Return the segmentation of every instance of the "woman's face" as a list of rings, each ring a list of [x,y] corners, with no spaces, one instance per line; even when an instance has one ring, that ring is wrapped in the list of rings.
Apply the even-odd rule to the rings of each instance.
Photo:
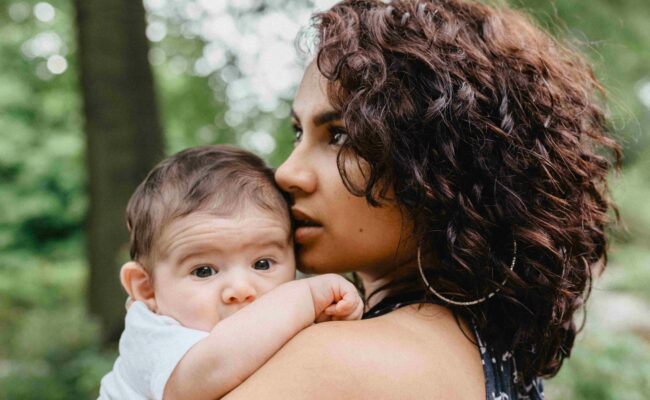
[[[369,205],[365,198],[352,195],[345,187],[337,167],[337,156],[341,143],[346,140],[345,127],[326,96],[326,81],[313,62],[306,70],[293,103],[293,121],[296,128],[296,143],[292,154],[278,169],[275,176],[278,183],[293,198],[292,213],[298,223],[294,238],[298,246],[298,266],[305,272],[316,273],[357,271],[373,274],[385,274],[413,256],[415,247],[411,238],[412,224],[394,203],[388,203],[376,208]],[[351,178],[362,179],[355,161],[348,172]]]

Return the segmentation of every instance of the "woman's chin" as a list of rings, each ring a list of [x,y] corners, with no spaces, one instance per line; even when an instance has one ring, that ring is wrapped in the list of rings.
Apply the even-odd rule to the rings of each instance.
[[[308,250],[298,247],[297,250],[297,268],[301,273],[308,274],[342,273],[349,271],[349,265],[342,265],[340,266],[331,262],[331,256],[318,252]]]
[[[297,262],[297,268],[301,273],[310,275],[315,274],[322,274],[332,272],[325,268],[321,265],[315,264],[309,261],[310,260],[304,261],[299,255]]]

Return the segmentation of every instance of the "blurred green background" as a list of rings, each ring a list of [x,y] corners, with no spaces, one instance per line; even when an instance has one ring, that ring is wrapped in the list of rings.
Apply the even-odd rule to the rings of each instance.
[[[128,14],[136,1],[125,0],[52,0],[47,2],[0,0],[0,344],[0,399],[95,399],[100,379],[111,367],[117,352],[102,324],[114,317],[103,315],[102,304],[112,307],[121,317],[122,292],[102,303],[104,294],[92,289],[88,254],[93,252],[86,233],[91,187],[89,172],[100,158],[87,144],[92,124],[84,125],[84,95],[102,89],[81,78],[80,47],[94,45],[79,39],[85,34],[76,15],[80,7],[93,7],[110,20],[113,6]],[[543,27],[574,44],[592,60],[597,74],[608,90],[616,135],[626,150],[622,174],[611,178],[614,200],[619,204],[623,223],[612,232],[611,259],[603,277],[596,282],[588,308],[586,328],[579,337],[572,356],[557,377],[547,381],[547,399],[647,399],[650,388],[650,186],[650,2],[646,0],[514,0],[510,3],[531,13]],[[291,95],[301,76],[293,41],[299,29],[307,25],[310,11],[328,6],[332,1],[214,0],[147,0],[145,32],[103,31],[102,46],[143,34],[155,85],[155,112],[164,148],[153,159],[189,146],[211,143],[237,143],[258,153],[277,166],[292,148],[288,114]],[[109,261],[108,275],[117,282],[117,266],[126,256],[123,250]],[[111,199],[116,210],[123,210],[125,202]],[[125,240],[117,233],[117,244]]]

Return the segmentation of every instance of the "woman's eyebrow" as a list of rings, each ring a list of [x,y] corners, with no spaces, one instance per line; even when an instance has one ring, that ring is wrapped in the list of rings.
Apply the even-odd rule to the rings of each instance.
[[[340,112],[331,110],[333,111],[327,111],[320,113],[313,117],[313,122],[315,126],[319,126],[333,121],[340,120],[341,116]],[[291,109],[291,115],[295,120],[300,121],[299,117],[297,115],[293,109]]]

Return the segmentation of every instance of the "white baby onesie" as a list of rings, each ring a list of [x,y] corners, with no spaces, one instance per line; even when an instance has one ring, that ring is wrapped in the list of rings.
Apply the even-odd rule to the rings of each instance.
[[[125,319],[125,329],[120,339],[119,346],[119,356],[113,366],[113,370],[102,378],[99,396],[99,400],[162,400],[165,385],[174,369],[188,350],[199,341],[208,336],[208,332],[201,331],[183,327],[173,318],[156,314],[150,311],[144,303],[136,301],[130,306]]]

